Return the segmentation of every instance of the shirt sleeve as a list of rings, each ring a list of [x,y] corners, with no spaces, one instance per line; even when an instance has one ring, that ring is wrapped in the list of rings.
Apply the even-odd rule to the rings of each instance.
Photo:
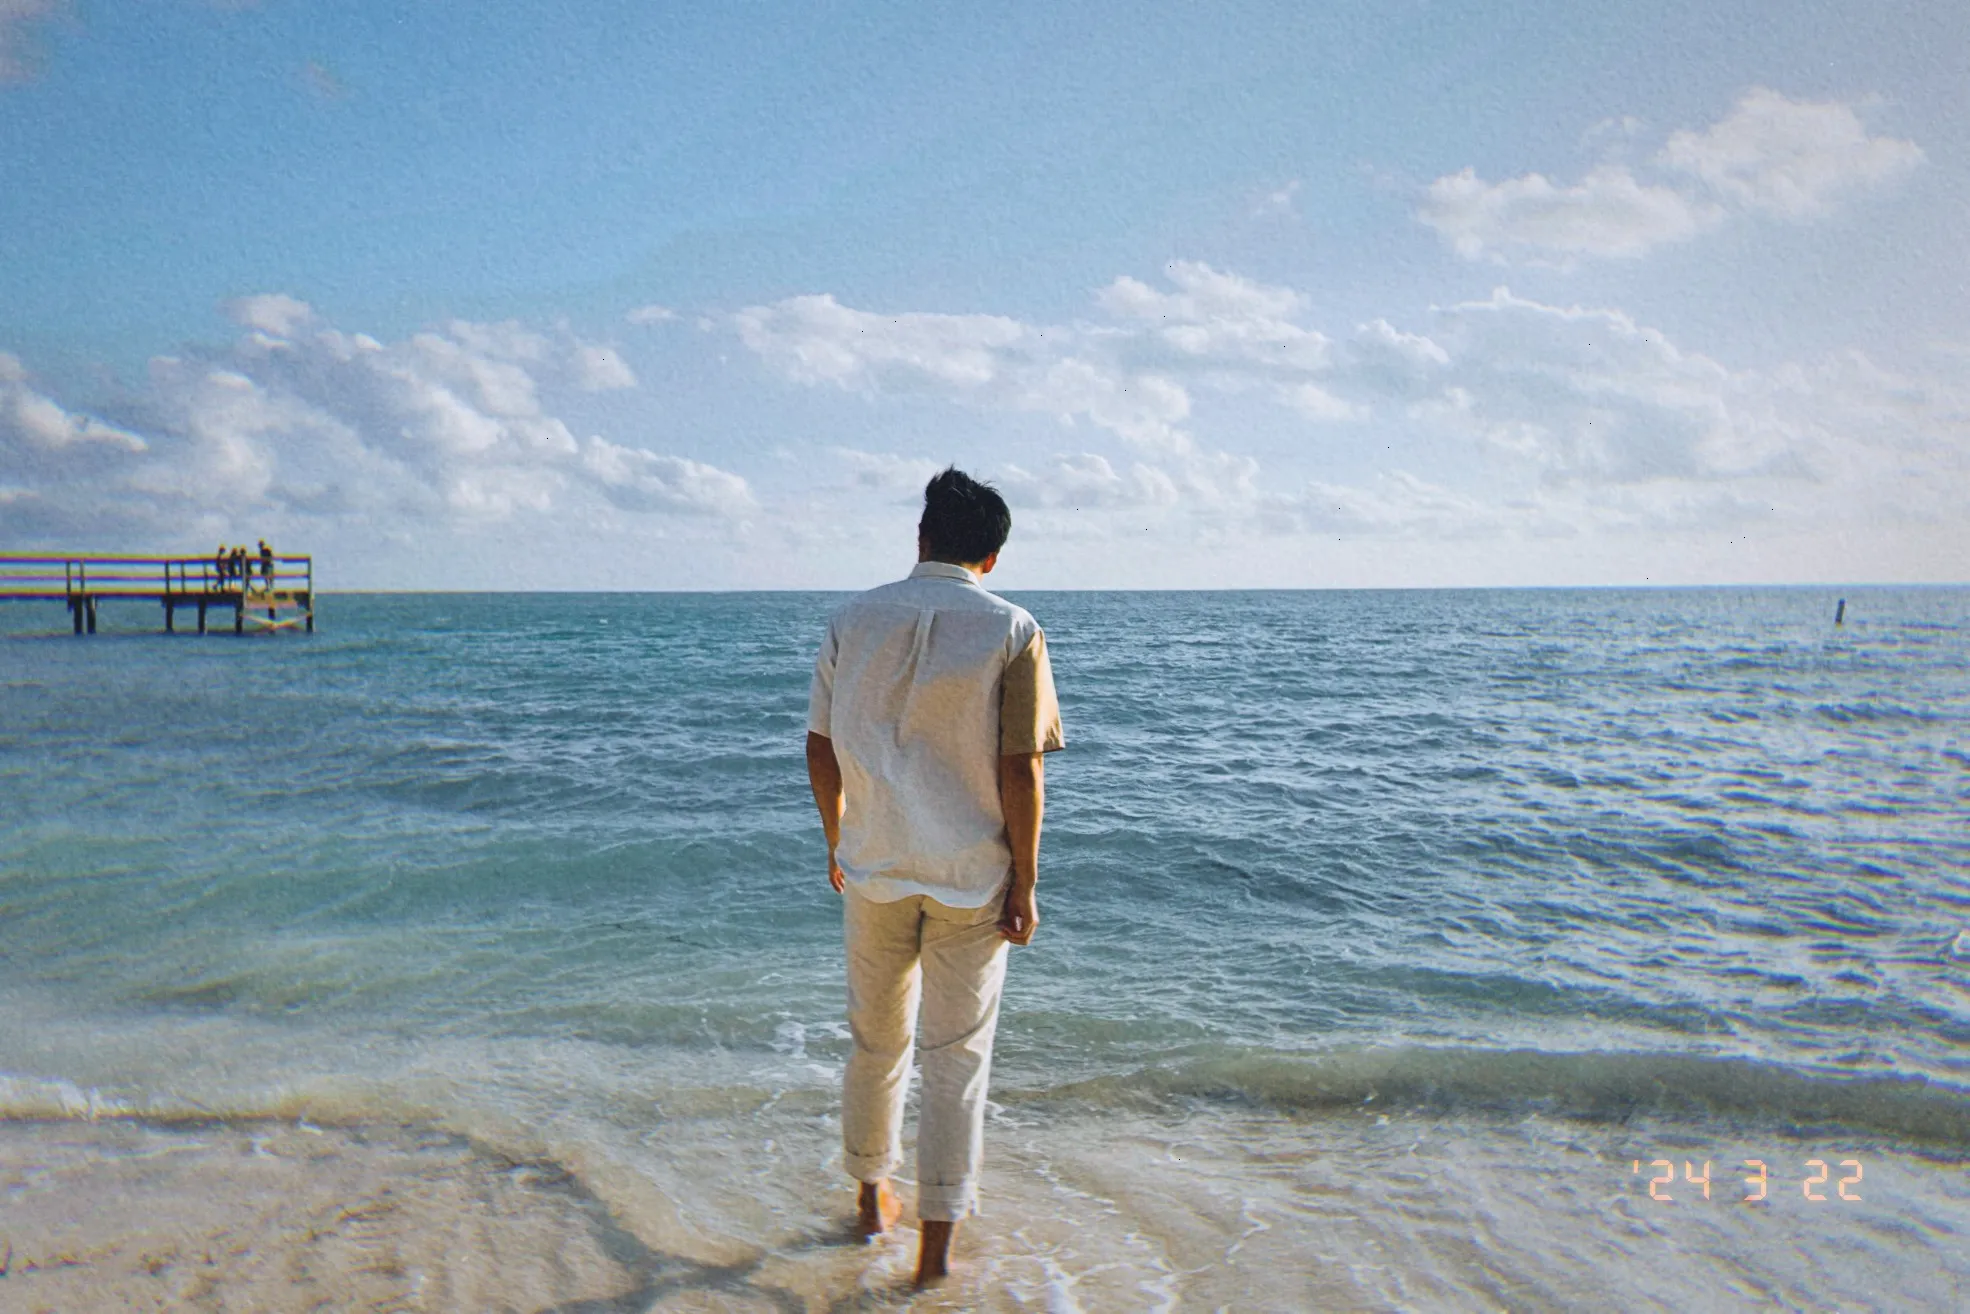
[[[1032,637],[1006,667],[1001,692],[1000,725],[1000,755],[1014,755],[1049,752],[1064,748],[1064,735],[1043,631],[1035,630]]]
[[[815,664],[810,690],[808,730],[813,733],[831,737],[831,716],[833,691],[838,645],[834,625],[831,620],[822,642]]]

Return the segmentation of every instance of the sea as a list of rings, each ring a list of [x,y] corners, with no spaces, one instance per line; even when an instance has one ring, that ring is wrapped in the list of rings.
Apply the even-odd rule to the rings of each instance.
[[[960,1228],[949,1307],[1018,1310],[1956,1310],[1970,1295],[1970,588],[1012,593],[1047,629],[1069,746],[1048,758],[1038,937],[1012,954],[993,1077],[981,1215]],[[99,635],[75,638],[56,605],[0,608],[0,1121],[433,1127],[500,1156],[559,1164],[639,1246],[654,1308],[878,1309],[909,1269],[908,1232],[866,1248],[839,1240],[853,1192],[839,1165],[838,1083],[846,1054],[839,914],[801,755],[810,667],[836,593],[325,595],[316,634],[165,636],[152,607],[105,603]]]

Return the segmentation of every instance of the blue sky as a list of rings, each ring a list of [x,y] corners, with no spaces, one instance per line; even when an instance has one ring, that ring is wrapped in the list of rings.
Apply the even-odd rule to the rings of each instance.
[[[1394,1],[1322,5],[649,5],[0,0],[0,548],[188,549],[262,536],[321,557],[327,578],[351,587],[857,587],[907,563],[916,489],[948,460],[998,480],[1016,507],[1006,586],[1294,586],[1911,581],[1970,579],[1970,93],[1970,17],[1955,3],[1454,6]]]

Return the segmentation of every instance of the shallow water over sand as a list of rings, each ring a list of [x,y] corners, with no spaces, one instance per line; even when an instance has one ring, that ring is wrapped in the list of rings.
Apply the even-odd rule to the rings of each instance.
[[[1846,626],[1816,591],[1598,593],[1029,595],[1052,641],[1071,747],[1052,760],[1041,943],[1013,961],[988,1143],[985,1217],[965,1229],[955,1308],[1728,1308],[1752,1301],[1890,1308],[1963,1303],[1970,1074],[1970,590],[1850,591]],[[896,1301],[908,1246],[845,1247],[832,1092],[843,1055],[837,934],[798,756],[806,672],[825,596],[330,598],[320,635],[253,641],[104,633],[91,642],[22,633],[62,618],[1,612],[0,1108],[17,1118],[151,1117],[456,1132],[474,1155],[566,1164],[610,1223],[707,1284],[666,1287],[660,1308],[877,1306]],[[8,1187],[0,1225],[16,1228],[48,1198]],[[34,1160],[46,1125],[8,1141],[6,1167]],[[1744,1204],[1746,1159],[1767,1163],[1766,1200]],[[1711,1162],[1711,1199],[1683,1179]]]

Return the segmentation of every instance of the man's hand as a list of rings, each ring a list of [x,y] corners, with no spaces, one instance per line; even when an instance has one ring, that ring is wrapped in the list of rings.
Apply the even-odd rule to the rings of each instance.
[[[1008,887],[998,925],[1001,934],[1011,944],[1025,946],[1030,944],[1039,922],[1035,888],[1016,882]]]
[[[1024,946],[1031,942],[1039,920],[1036,897],[1039,838],[1044,808],[1044,765],[1041,753],[1002,755],[998,761],[998,781],[1012,863],[1012,871],[999,924],[1002,935],[1012,944]]]
[[[806,738],[806,757],[811,787],[822,821],[828,852],[828,875],[831,886],[839,894],[844,888],[845,877],[836,857],[844,806],[843,782],[839,763],[830,738],[810,731]]]

